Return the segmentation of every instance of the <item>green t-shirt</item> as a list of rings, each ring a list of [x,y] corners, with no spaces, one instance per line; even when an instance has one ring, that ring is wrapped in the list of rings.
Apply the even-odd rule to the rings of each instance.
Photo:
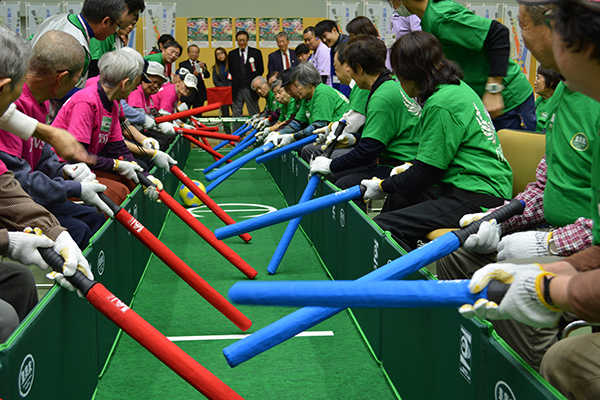
[[[420,132],[418,128],[421,111],[420,106],[411,99],[403,90],[399,82],[393,80],[389,80],[380,85],[372,95],[368,105],[365,124],[363,129],[362,138],[369,138],[377,140],[386,146],[385,150],[381,153],[381,158],[391,158],[406,162],[414,160],[419,144]]]
[[[303,123],[309,123],[308,107],[307,103],[309,103],[305,100],[298,100],[299,105],[298,106],[298,110],[295,119],[300,122]]]
[[[545,99],[540,95],[536,100],[535,104],[536,108],[536,116],[537,120],[536,125],[536,132],[546,133],[546,124],[549,120],[549,116],[551,115],[552,110],[548,110],[550,109],[552,104],[551,102],[551,98]]]
[[[286,121],[292,117],[292,115],[297,115],[298,112],[300,107],[300,103],[295,100],[294,98],[290,98],[290,100],[288,104],[287,105],[281,104],[281,112],[280,116],[279,121],[283,122]]]
[[[492,21],[476,15],[461,5],[451,0],[440,0],[438,1],[429,1],[421,21],[421,29],[436,36],[441,43],[446,57],[458,63],[464,72],[464,80],[479,96],[483,96],[490,68],[488,50],[483,46],[490,28]],[[503,79],[504,91],[502,92],[506,113],[524,102],[533,93],[532,88],[522,70],[513,60],[509,59],[507,74]]]
[[[544,217],[549,224],[560,227],[574,223],[576,219],[580,217],[591,218],[590,206],[592,199],[592,192],[590,178],[594,148],[594,143],[600,130],[600,103],[580,93],[571,91],[564,83],[561,91],[556,91],[552,98],[558,95],[556,111],[551,115],[546,134],[546,146],[547,180],[543,196]]]
[[[369,90],[361,89],[355,83],[349,95],[349,109],[357,112],[361,114],[366,115],[366,107],[370,91]]]
[[[490,118],[480,98],[464,81],[458,85],[443,84],[425,103],[420,122],[421,138],[416,159],[423,162],[447,171],[439,183],[450,184],[460,189],[505,198],[512,198],[512,169],[504,156],[500,142]]]
[[[91,38],[90,43],[90,51],[92,60],[99,60],[104,54],[115,50],[116,48],[116,42],[115,33],[103,41],[100,41],[94,38]]]
[[[592,166],[592,211],[593,227],[592,231],[593,235],[593,245],[600,245],[600,140],[594,140],[594,150]]]
[[[144,59],[148,60],[149,62],[152,61],[157,62],[164,66],[165,65],[163,60],[162,53],[157,53],[153,54],[150,54],[145,56]]]
[[[321,121],[334,122],[340,120],[344,114],[349,110],[349,100],[339,91],[325,84],[321,83],[316,87],[311,100],[307,101],[307,107],[308,111],[307,115],[310,125],[316,121]]]
[[[266,108],[271,111],[274,111],[281,107],[275,98],[275,96],[271,90],[270,89],[266,97]]]

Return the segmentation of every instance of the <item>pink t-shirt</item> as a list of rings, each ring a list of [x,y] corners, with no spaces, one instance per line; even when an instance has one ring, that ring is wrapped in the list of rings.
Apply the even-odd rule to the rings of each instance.
[[[96,88],[99,81],[99,76],[95,76],[86,80],[85,87],[86,88],[93,86]]]
[[[28,140],[24,141],[18,137],[4,130],[0,130],[0,150],[6,153],[25,160],[31,166],[31,170],[35,170],[42,153],[43,148],[45,143],[37,138],[32,137]],[[23,93],[15,103],[18,110],[29,116],[34,118],[40,122],[45,124],[48,113],[48,102],[39,104],[34,97],[27,85],[28,84],[24,84],[23,89]]]
[[[151,97],[147,97],[144,92],[141,84],[135,90],[131,92],[126,101],[131,107],[139,108],[143,109],[146,114],[150,114],[152,108],[155,108]]]
[[[165,83],[162,87],[160,91],[156,94],[151,96],[154,105],[157,110],[164,110],[170,113],[175,112],[175,107],[179,99],[177,95],[176,89],[174,84],[170,83]]]
[[[112,108],[110,112],[106,110],[100,97],[98,85],[95,86],[90,86],[74,94],[63,106],[52,124],[54,126],[68,130],[80,142],[88,145],[88,152],[92,154],[99,154],[107,143],[111,142],[124,141],[119,118],[125,116],[117,101],[112,101]]]

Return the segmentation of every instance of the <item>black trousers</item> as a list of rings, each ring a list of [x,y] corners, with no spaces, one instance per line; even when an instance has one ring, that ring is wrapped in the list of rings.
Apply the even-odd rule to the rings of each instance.
[[[4,342],[10,335],[18,325],[36,305],[38,301],[37,291],[33,274],[28,268],[20,264],[11,262],[0,262],[0,342]]]

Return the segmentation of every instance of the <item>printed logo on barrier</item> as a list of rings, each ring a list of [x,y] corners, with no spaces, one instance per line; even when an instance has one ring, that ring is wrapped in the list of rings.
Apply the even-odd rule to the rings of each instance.
[[[512,390],[508,385],[508,384],[503,381],[498,381],[495,386],[494,393],[494,400],[516,400],[516,398]]]
[[[573,138],[571,139],[570,143],[572,147],[576,150],[580,151],[584,151],[588,149],[589,145],[589,141],[584,133],[578,132],[580,133],[575,134]]]
[[[339,216],[340,225],[343,229],[345,226],[345,211],[342,207],[342,209],[340,209],[340,218]]]
[[[376,238],[375,240],[374,238],[373,260],[373,269],[375,270],[379,268],[379,260],[378,262],[379,256],[379,245],[380,245]]]
[[[110,295],[106,297],[117,309],[123,313],[124,313],[129,310],[129,307],[114,295]]]
[[[472,334],[461,325],[460,354],[459,371],[461,374],[470,385],[471,382],[471,365],[472,343]]]
[[[260,204],[236,203],[224,203],[222,204],[218,204],[227,214],[231,214],[235,213],[242,214],[233,219],[239,218],[240,219],[258,217],[278,210],[274,207]],[[202,205],[197,207],[188,208],[188,211],[196,218],[200,218],[205,217],[201,214],[214,214],[207,206]]]
[[[21,364],[18,377],[18,381],[19,393],[22,398],[26,397],[29,393],[33,385],[34,378],[35,372],[35,364],[33,356],[29,353],[23,360]]]
[[[98,255],[97,264],[97,270],[99,275],[103,275],[105,267],[105,253],[101,250]]]

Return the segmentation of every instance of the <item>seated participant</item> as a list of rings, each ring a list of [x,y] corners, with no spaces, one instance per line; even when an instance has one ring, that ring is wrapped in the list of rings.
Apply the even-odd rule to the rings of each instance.
[[[172,64],[177,61],[180,56],[182,52],[182,46],[177,42],[173,40],[165,43],[160,53],[150,54],[144,57],[146,60],[151,61],[157,62],[164,66],[165,70],[165,77],[170,80],[172,72]]]
[[[163,111],[167,114],[171,114],[177,112],[176,106],[182,97],[186,97],[191,95],[193,91],[197,89],[198,80],[191,72],[181,67],[177,72],[173,80],[173,83],[165,83],[157,93],[151,96],[151,98],[154,103],[155,107],[159,112]]]
[[[297,66],[294,70],[291,79],[294,84],[300,99],[306,100],[306,116],[310,125],[303,129],[292,134],[282,134],[279,132],[274,132],[266,138],[266,143],[272,142],[278,147],[282,147],[308,136],[312,135],[315,129],[321,128],[332,122],[338,121],[348,109],[349,105],[349,101],[342,93],[323,83],[319,74],[315,67],[308,63],[304,63]]]
[[[418,126],[421,109],[402,89],[401,84],[390,78],[390,71],[385,68],[386,49],[384,43],[378,38],[368,35],[359,35],[350,39],[346,52],[352,77],[356,81],[356,85],[362,89],[370,91],[362,137],[358,145],[352,151],[332,160],[320,155],[311,164],[311,174],[317,173],[326,174],[334,173],[332,180],[339,188],[344,189],[357,185],[364,179],[375,177],[382,179],[388,178],[393,167],[414,161],[420,136]],[[365,204],[362,200],[356,203],[365,211]]]
[[[109,187],[116,187],[115,193],[120,195],[124,192],[128,194],[138,184],[137,172],[143,172],[142,168],[134,162],[134,158],[124,141],[121,126],[121,119],[124,115],[117,101],[126,98],[140,83],[143,67],[135,57],[123,49],[104,54],[99,63],[100,77],[98,83],[76,93],[62,108],[54,121],[52,125],[67,129],[86,147],[88,152],[97,155],[97,161],[91,167],[101,182]],[[154,188],[150,188],[145,193],[153,200],[158,199],[158,194]],[[120,196],[112,199],[119,205],[124,199]],[[158,185],[161,181],[149,175],[150,179]],[[127,189],[123,192],[123,185]]]
[[[336,147],[331,158],[336,158],[350,151],[349,147],[353,147],[361,136],[362,130],[365,123],[366,107],[369,95],[369,89],[360,88],[353,79],[351,69],[348,65],[345,50],[348,42],[343,42],[338,45],[337,51],[334,57],[334,67],[339,80],[344,85],[348,85],[351,89],[349,100],[349,111],[344,114],[342,118],[345,121],[346,125],[341,135],[337,138]],[[316,157],[322,154],[327,146],[333,141],[338,124],[338,122],[334,122],[323,128],[315,130],[319,137],[314,145],[308,145],[302,148],[301,152],[301,156],[305,161],[309,162]],[[369,54],[375,54],[373,51]]]
[[[292,121],[299,109],[299,105],[294,98],[291,97],[284,87],[280,78],[270,85],[271,91],[274,95],[275,99],[280,106],[280,112],[278,121],[270,127],[265,128],[264,133],[268,134],[273,131],[277,131],[287,121]]]
[[[281,110],[280,104],[277,101],[274,94],[270,88],[270,84],[269,81],[273,82],[276,81],[279,74],[277,71],[270,75],[270,79],[266,79],[261,76],[254,78],[251,83],[251,89],[257,93],[261,97],[265,99],[266,103],[264,110],[257,116],[253,125],[256,129],[261,130],[274,124],[279,118]]]
[[[105,186],[92,182],[95,177],[84,163],[72,165],[60,162],[50,145],[32,137],[26,141],[0,129],[0,160],[12,171],[24,190],[38,203],[54,214],[62,225],[67,228],[82,250],[86,248],[92,235],[104,224],[105,219],[93,206],[97,206],[111,217],[113,212],[99,198],[97,193],[106,190]],[[45,123],[48,113],[48,99],[62,97],[72,89],[81,77],[85,58],[85,53],[74,37],[62,31],[47,31],[36,43],[27,76],[27,81],[23,86],[23,93],[15,103],[19,111],[36,119],[41,123]],[[68,198],[81,198],[88,206],[72,203]]]
[[[502,152],[501,144],[480,98],[461,78],[462,72],[458,66],[444,57],[440,42],[431,34],[424,32],[412,32],[403,36],[394,44],[392,52],[392,63],[394,70],[407,94],[424,104],[418,129],[421,135],[416,158],[412,167],[403,172],[385,179],[364,180],[360,183],[368,188],[364,199],[381,199],[389,194],[382,211],[374,220],[382,229],[390,231],[397,242],[408,251],[417,247],[417,242],[429,232],[438,228],[458,225],[460,219],[465,213],[481,211],[481,207],[495,207],[503,204],[512,193],[512,171]]]
[[[538,67],[535,84],[535,93],[539,95],[536,101],[536,117],[537,115],[536,131],[544,133],[546,132],[546,124],[550,121],[548,121],[551,114],[551,110],[549,110],[550,103],[549,100],[554,93],[561,80],[559,74],[553,70],[541,66]]]

